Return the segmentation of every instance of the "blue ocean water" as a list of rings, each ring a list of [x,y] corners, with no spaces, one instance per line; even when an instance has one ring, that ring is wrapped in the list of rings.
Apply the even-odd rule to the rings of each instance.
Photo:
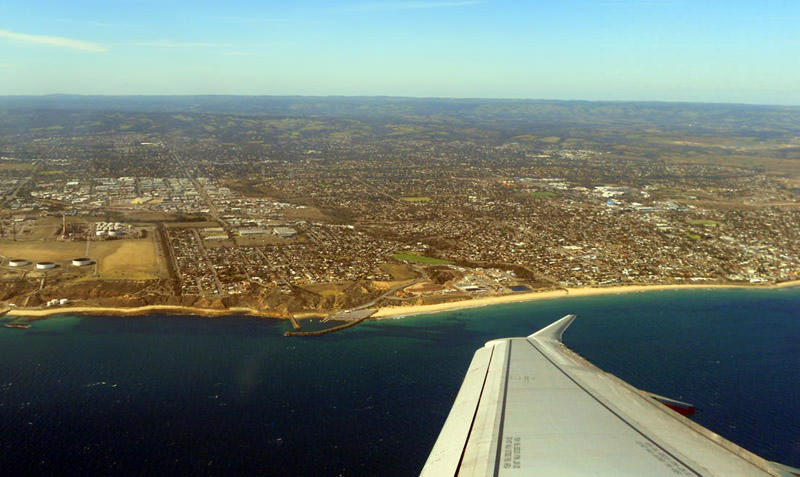
[[[108,474],[416,475],[421,468],[449,410],[474,350],[491,338],[523,336],[570,312],[580,316],[563,337],[566,344],[600,367],[646,390],[695,403],[697,422],[768,459],[800,467],[800,288],[772,290],[667,291],[522,303],[366,323],[339,333],[313,338],[284,338],[287,323],[243,317],[209,318],[174,316],[118,317],[59,317],[37,322],[28,330],[0,328],[0,467],[6,475],[56,474],[89,475]]]

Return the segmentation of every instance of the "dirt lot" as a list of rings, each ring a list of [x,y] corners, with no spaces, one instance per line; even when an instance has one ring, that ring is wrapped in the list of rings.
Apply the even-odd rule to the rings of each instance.
[[[392,278],[399,281],[408,280],[412,279],[417,277],[417,273],[409,266],[405,264],[384,263],[379,266],[383,271],[392,276]]]
[[[30,220],[26,220],[15,224],[16,232],[16,236],[18,240],[47,240],[54,239],[61,228],[61,219],[54,217],[47,217],[36,221]],[[4,230],[6,238],[11,238],[11,234],[9,230]]]
[[[166,272],[156,252],[152,238],[151,239],[131,240],[100,242],[101,247],[93,247],[98,253],[99,272],[101,276],[112,276],[120,278],[139,279],[162,277],[166,277]],[[110,245],[104,250],[106,245]]]
[[[99,277],[139,279],[166,277],[165,266],[157,255],[152,238],[146,239],[131,239],[104,241],[91,241],[89,249],[89,257],[98,263]],[[56,240],[34,241],[13,241],[3,240],[0,244],[0,255],[10,258],[25,258],[32,262],[45,261],[52,261],[60,265],[61,270],[71,268],[71,259],[86,256],[86,241],[62,241]]]

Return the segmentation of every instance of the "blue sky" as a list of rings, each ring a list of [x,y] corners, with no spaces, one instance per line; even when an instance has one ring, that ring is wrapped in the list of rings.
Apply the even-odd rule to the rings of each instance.
[[[498,0],[252,1],[174,1],[166,0],[44,1],[0,0],[0,94],[183,94],[368,95],[613,100],[644,100],[800,104],[800,1],[607,0],[519,1]]]

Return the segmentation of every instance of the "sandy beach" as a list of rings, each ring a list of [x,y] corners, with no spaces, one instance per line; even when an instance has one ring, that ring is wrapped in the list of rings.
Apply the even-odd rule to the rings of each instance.
[[[472,299],[438,304],[409,306],[385,307],[379,309],[371,318],[377,319],[433,313],[470,308],[512,303],[586,296],[645,292],[662,290],[715,289],[770,289],[800,286],[800,280],[771,285],[718,285],[700,284],[678,285],[646,285],[569,288],[536,292],[536,291],[506,295],[481,297]],[[122,316],[161,313],[208,316],[245,315],[283,319],[289,319],[267,311],[243,307],[235,307],[224,309],[217,309],[164,305],[151,305],[147,306],[125,308],[117,307],[64,306],[41,309],[14,308],[7,315],[39,319],[57,315],[69,314],[90,315],[107,315]],[[317,318],[323,316],[318,313],[298,313],[295,318]]]
[[[389,307],[382,308],[372,317],[376,319],[432,313],[478,307],[512,303],[573,297],[645,292],[662,290],[715,289],[773,289],[800,286],[800,280],[771,285],[715,285],[701,284],[679,285],[646,285],[568,288],[538,292],[535,291],[508,295],[481,297],[475,299],[428,305]]]
[[[192,315],[199,315],[213,317],[240,314],[255,316],[275,318],[282,318],[276,314],[243,307],[235,307],[224,309],[216,309],[179,306],[171,305],[150,305],[138,307],[101,307],[79,306],[62,306],[43,309],[36,309],[14,308],[7,315],[32,318],[44,318],[56,315],[70,314],[87,315],[112,315],[116,316],[141,315],[155,313],[162,313]]]

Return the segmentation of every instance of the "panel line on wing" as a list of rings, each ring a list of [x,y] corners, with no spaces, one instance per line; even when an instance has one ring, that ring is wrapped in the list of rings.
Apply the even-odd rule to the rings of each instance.
[[[477,402],[470,426],[462,451],[454,476],[456,476],[460,470],[476,420],[485,388],[495,349],[496,348],[492,347],[490,356],[486,366],[486,371],[478,398]]]
[[[508,393],[509,372],[511,360],[511,351],[514,340],[508,340],[506,359],[506,366],[504,372],[503,379],[504,383],[503,400],[500,419],[495,462],[494,477],[499,476],[502,448],[502,442]]]

